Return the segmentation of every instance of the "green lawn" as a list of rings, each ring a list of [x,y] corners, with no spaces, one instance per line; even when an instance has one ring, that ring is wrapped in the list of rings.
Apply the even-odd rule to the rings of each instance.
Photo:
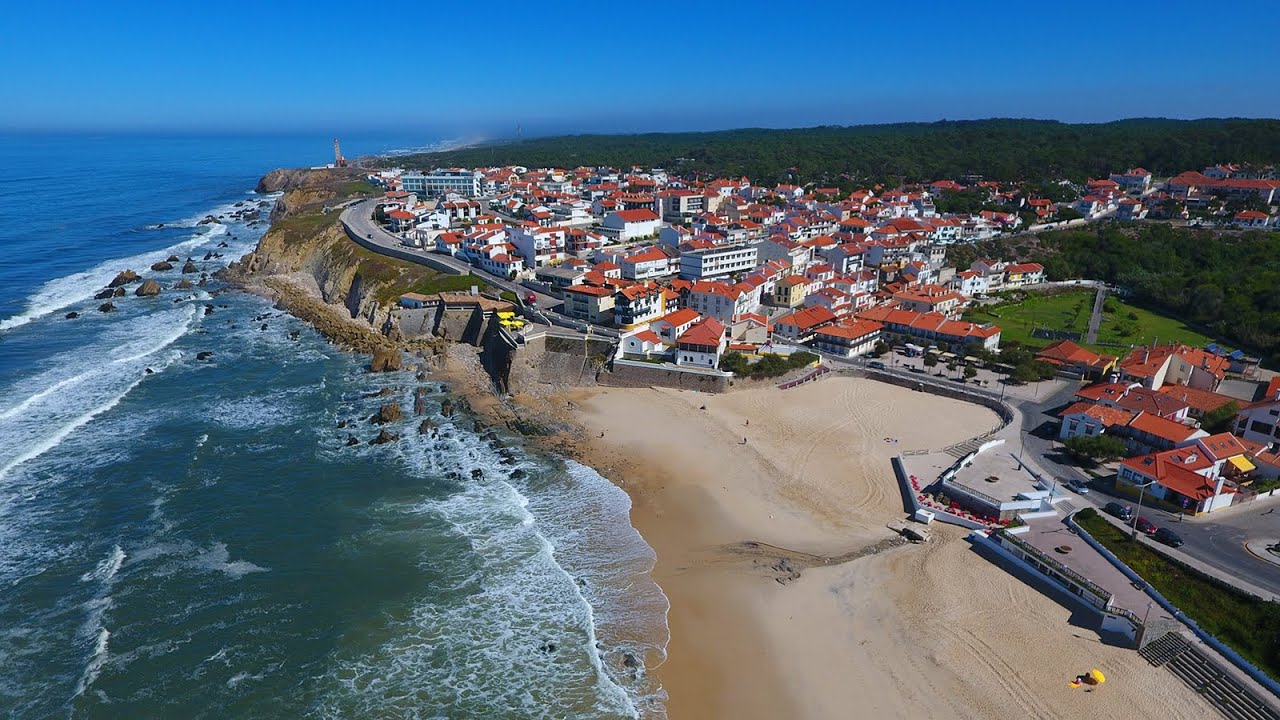
[[[1274,678],[1280,679],[1280,603],[1259,600],[1189,570],[1135,541],[1092,509],[1088,508],[1075,515],[1076,521],[1091,535],[1201,627],[1238,652],[1242,656]]]
[[[1031,333],[1038,328],[1076,332],[1083,337],[1086,331],[1094,299],[1094,291],[1071,291],[1052,295],[1031,294],[1021,301],[975,308],[965,314],[965,318],[975,322],[994,323],[1002,329],[1002,343],[1012,340],[1041,348],[1053,340],[1034,337]],[[1114,296],[1107,296],[1098,337],[1099,343],[1118,343],[1128,345],[1175,342],[1201,347],[1214,340],[1175,320],[1126,303]],[[1121,354],[1124,349],[1097,344],[1085,346],[1095,351],[1116,355]]]

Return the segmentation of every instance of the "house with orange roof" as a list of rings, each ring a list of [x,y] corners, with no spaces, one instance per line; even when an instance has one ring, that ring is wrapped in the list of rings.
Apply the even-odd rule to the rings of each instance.
[[[990,324],[978,324],[961,320],[950,320],[938,313],[918,313],[891,306],[882,305],[857,313],[858,318],[883,323],[886,335],[896,335],[909,340],[923,340],[929,342],[943,341],[952,344],[964,345],[972,343],[989,350],[999,350],[1000,327]]]
[[[665,355],[670,349],[670,345],[663,340],[653,329],[644,328],[623,336],[620,344],[624,357],[631,358],[649,359],[658,356]]]
[[[965,300],[964,296],[957,292],[935,284],[926,284],[902,290],[894,294],[893,298],[901,309],[919,313],[936,313],[949,317],[955,317],[963,305]]]
[[[774,284],[769,303],[777,307],[796,308],[802,305],[809,288],[810,282],[807,278],[796,275],[791,275],[777,280]]]
[[[614,321],[617,326],[628,330],[645,325],[667,314],[667,300],[665,290],[657,285],[638,284],[617,290],[614,296]]]
[[[651,246],[620,259],[621,276],[627,279],[640,281],[669,276],[673,273],[676,267],[672,256],[668,255],[661,247]]]
[[[1083,348],[1071,341],[1063,339],[1050,344],[1035,354],[1037,359],[1052,365],[1062,371],[1074,374],[1086,379],[1095,380],[1105,376],[1115,365],[1118,359],[1114,356],[1101,355]]]
[[[833,312],[824,306],[820,305],[801,309],[774,319],[773,324],[773,331],[776,336],[795,342],[805,342],[812,339],[814,332],[821,327],[833,323],[837,318]]]
[[[1165,384],[1175,384],[1210,390],[1216,390],[1226,374],[1231,361],[1208,351],[1179,344],[1134,348],[1118,365],[1122,379],[1140,383],[1153,390],[1158,390]]]
[[[1183,446],[1197,439],[1209,435],[1205,431],[1157,415],[1139,411],[1121,432],[1116,433],[1124,438],[1132,453],[1147,453],[1161,451]]]
[[[656,237],[659,231],[660,221],[659,217],[652,209],[637,209],[633,210],[617,210],[606,215],[600,228],[601,233],[615,239],[619,242],[626,242],[640,238]]]
[[[698,281],[694,283],[685,296],[686,306],[705,316],[714,317],[725,323],[730,323],[739,315],[754,311],[758,303],[754,300],[758,297],[753,287],[748,284],[733,284],[721,282]]]
[[[1040,283],[1044,281],[1044,267],[1037,263],[1013,263],[1004,267],[1005,277],[1004,283],[1005,287],[1017,288]]]
[[[1238,407],[1243,404],[1235,398],[1210,391],[1183,385],[1165,385],[1157,392],[1171,396],[1189,407],[1188,417],[1198,420],[1211,413],[1233,403]]]
[[[1075,437],[1090,437],[1100,435],[1115,428],[1125,428],[1134,418],[1136,414],[1130,411],[1082,401],[1077,401],[1060,412],[1061,424],[1058,436],[1062,441]]]
[[[1236,489],[1229,487],[1221,473],[1221,462],[1211,459],[1198,444],[1130,458],[1121,463],[1116,475],[1116,483],[1132,487],[1145,486],[1152,496],[1177,506],[1193,515],[1219,510],[1231,504]]]
[[[1243,229],[1264,229],[1270,225],[1271,218],[1267,213],[1251,210],[1245,210],[1236,214],[1233,219],[1233,224],[1237,227]]]
[[[728,334],[725,324],[714,318],[707,317],[699,320],[678,337],[676,344],[675,359],[677,365],[716,369],[727,345]]]
[[[697,311],[687,308],[683,308],[667,314],[652,322],[649,326],[659,337],[663,341],[670,345],[674,345],[677,339],[701,317]]]
[[[810,343],[815,349],[849,358],[861,356],[871,352],[879,340],[883,326],[879,323],[865,320],[847,319],[833,324],[825,325],[817,328]]]

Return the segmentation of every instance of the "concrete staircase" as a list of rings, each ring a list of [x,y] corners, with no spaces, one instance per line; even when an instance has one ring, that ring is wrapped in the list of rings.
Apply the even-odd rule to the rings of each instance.
[[[1280,720],[1280,714],[1221,670],[1213,660],[1179,634],[1169,633],[1147,645],[1138,652],[1154,666],[1164,666],[1206,700],[1225,717],[1231,720]]]
[[[953,445],[945,449],[946,453],[957,458],[961,458],[971,453],[976,452],[983,442],[982,440],[973,439]]]

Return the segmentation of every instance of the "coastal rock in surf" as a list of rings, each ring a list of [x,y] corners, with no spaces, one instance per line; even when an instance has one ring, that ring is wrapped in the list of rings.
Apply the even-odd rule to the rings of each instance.
[[[413,411],[415,416],[421,416],[426,414],[427,406],[427,388],[423,387],[415,388],[414,397],[414,406]]]
[[[340,429],[346,428],[348,425],[348,420],[342,419],[337,422],[337,428]]]
[[[112,302],[108,302],[104,303],[98,307],[98,311],[105,313],[113,312],[116,310],[116,306]]]
[[[109,288],[115,288],[136,282],[140,279],[136,272],[130,269],[126,269],[118,274],[108,285]]]
[[[180,258],[176,255],[171,255],[165,260],[170,263],[175,263],[180,261]]]
[[[126,295],[126,291],[124,287],[119,287],[114,290],[113,297],[123,297]]]
[[[76,319],[81,315],[77,312],[73,311],[64,315],[65,319]]]
[[[188,259],[182,267],[181,272],[185,274],[190,274],[198,272],[198,269],[192,260]]]
[[[201,225],[216,224],[218,221],[218,219],[211,215],[207,215],[196,224]]]
[[[93,299],[100,300],[109,299],[115,296],[115,291],[112,289],[104,289],[95,295]]]
[[[197,284],[197,286],[202,288],[206,286],[207,282],[207,278],[201,278]]]
[[[159,272],[168,271],[173,269],[172,263],[168,261],[161,261],[156,263],[151,266],[151,270]]]
[[[474,468],[471,472],[472,479],[482,479],[484,475],[483,469],[478,468]]]
[[[153,279],[146,279],[135,291],[135,295],[141,297],[146,297],[159,295],[162,289],[161,285]]]
[[[389,403],[380,407],[379,411],[370,417],[370,422],[376,424],[385,424],[397,421],[402,418],[402,411],[399,403]]]
[[[210,251],[206,253],[206,254],[203,258],[204,261],[208,261],[213,258],[213,254],[212,251]]]
[[[349,435],[345,443],[345,445],[349,447],[352,446],[359,445],[360,441],[353,435]]]
[[[196,354],[196,359],[199,361],[205,361],[213,357],[214,353],[213,351],[202,351]]]
[[[399,351],[393,348],[378,348],[373,353],[370,365],[370,372],[386,372],[399,371],[401,368],[401,359]]]
[[[216,247],[221,248],[227,248],[230,246],[224,241],[222,241],[218,243]]]
[[[211,305],[206,305],[204,311],[204,315],[207,316],[214,314],[214,307]]]
[[[193,287],[193,285],[190,281],[186,279],[182,279],[173,286],[177,289],[189,289]]]
[[[527,476],[527,472],[522,469],[517,468],[511,471],[510,476],[513,479],[521,479]]]
[[[425,435],[429,433],[434,429],[434,425],[430,419],[425,419],[418,425],[418,434]]]
[[[371,444],[379,445],[394,442],[398,440],[399,436],[391,434],[387,430],[383,429],[370,443]]]
[[[454,405],[451,399],[446,398],[441,405],[441,415],[445,417],[451,417],[454,413]]]

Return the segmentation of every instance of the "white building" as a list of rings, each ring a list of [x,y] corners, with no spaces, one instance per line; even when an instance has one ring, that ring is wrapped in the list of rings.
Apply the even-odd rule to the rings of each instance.
[[[659,231],[660,219],[653,211],[645,209],[637,210],[620,210],[612,212],[605,216],[600,232],[615,239],[619,242],[626,242],[639,238],[655,237]]]
[[[481,193],[481,185],[484,176],[482,172],[454,168],[450,169],[436,170],[429,174],[417,173],[405,173],[400,178],[402,190],[426,196],[435,196],[450,193],[456,193],[468,197],[478,197]]]
[[[757,249],[751,246],[737,245],[700,249],[682,253],[680,257],[680,274],[682,278],[696,280],[722,277],[751,270],[757,265]]]

